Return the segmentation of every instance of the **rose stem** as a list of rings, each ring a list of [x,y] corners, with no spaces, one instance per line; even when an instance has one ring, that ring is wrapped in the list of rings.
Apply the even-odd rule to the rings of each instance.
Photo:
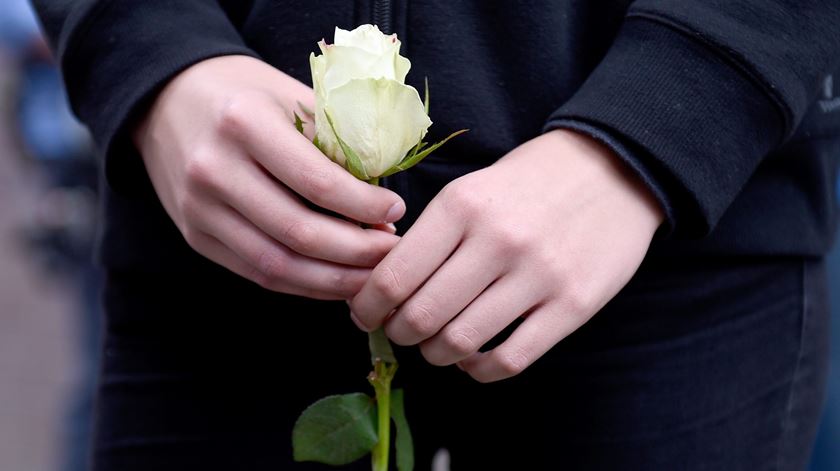
[[[372,471],[387,471],[389,463],[390,437],[390,404],[391,382],[396,371],[398,365],[387,363],[378,358],[375,361],[374,371],[368,377],[370,384],[374,387],[377,405],[378,427],[378,441],[372,451]]]

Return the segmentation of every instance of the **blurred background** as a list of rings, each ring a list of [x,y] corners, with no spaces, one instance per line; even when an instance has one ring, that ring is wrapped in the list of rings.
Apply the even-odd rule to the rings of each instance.
[[[86,130],[73,119],[62,90],[59,76],[27,0],[0,0],[0,471],[85,471],[90,440],[101,315],[98,304],[100,275],[92,261],[97,211],[97,169]],[[833,311],[833,362],[827,404],[811,467],[813,471],[840,471],[840,249],[836,249],[830,258]]]
[[[0,471],[85,471],[88,445],[90,440],[100,315],[98,307],[99,275],[91,260],[96,224],[96,167],[88,134],[70,115],[58,73],[26,0],[0,0]]]

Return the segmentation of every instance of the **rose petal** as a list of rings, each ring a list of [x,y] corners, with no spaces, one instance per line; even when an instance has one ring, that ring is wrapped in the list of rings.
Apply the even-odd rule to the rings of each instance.
[[[384,79],[353,79],[340,87],[327,91],[325,109],[333,119],[338,133],[348,146],[358,154],[368,175],[376,178],[401,160],[405,155],[426,133],[431,121],[425,113],[423,104],[416,89],[394,80]]]

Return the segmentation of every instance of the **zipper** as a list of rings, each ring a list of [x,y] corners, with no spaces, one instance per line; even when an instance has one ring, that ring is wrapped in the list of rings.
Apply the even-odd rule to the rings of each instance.
[[[387,35],[395,33],[394,28],[394,9],[393,0],[371,0],[371,17],[372,23],[378,26],[381,32]],[[411,195],[408,186],[408,181],[404,171],[399,173],[380,179],[380,186],[393,191],[403,197],[407,207],[412,207],[413,204]],[[406,222],[401,221],[397,223],[398,234],[402,234],[407,227],[402,227]],[[410,218],[403,218],[407,220]]]
[[[393,34],[392,19],[392,0],[373,0],[373,11],[372,13],[373,21],[384,34]]]

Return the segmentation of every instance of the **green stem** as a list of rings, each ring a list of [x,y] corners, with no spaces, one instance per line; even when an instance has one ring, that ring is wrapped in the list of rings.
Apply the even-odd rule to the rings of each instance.
[[[385,391],[381,392],[377,392],[378,413],[379,415],[378,432],[380,440],[375,447],[372,454],[373,460],[372,467],[373,471],[387,471],[389,462],[390,438],[390,417],[389,413],[390,403],[390,387]]]
[[[378,358],[375,363],[374,370],[368,378],[369,381],[374,388],[377,402],[378,430],[378,436],[379,440],[372,450],[372,471],[388,471],[389,462],[390,440],[390,406],[391,382],[396,371],[398,365],[385,362]]]
[[[398,366],[389,341],[381,327],[375,331],[369,334],[369,345],[374,371],[367,377],[370,384],[374,387],[377,405],[378,429],[378,442],[371,451],[372,465],[372,471],[388,471],[389,465],[390,437],[390,428],[391,420],[390,415],[391,383]],[[368,179],[368,183],[375,186],[379,186],[379,177]]]

